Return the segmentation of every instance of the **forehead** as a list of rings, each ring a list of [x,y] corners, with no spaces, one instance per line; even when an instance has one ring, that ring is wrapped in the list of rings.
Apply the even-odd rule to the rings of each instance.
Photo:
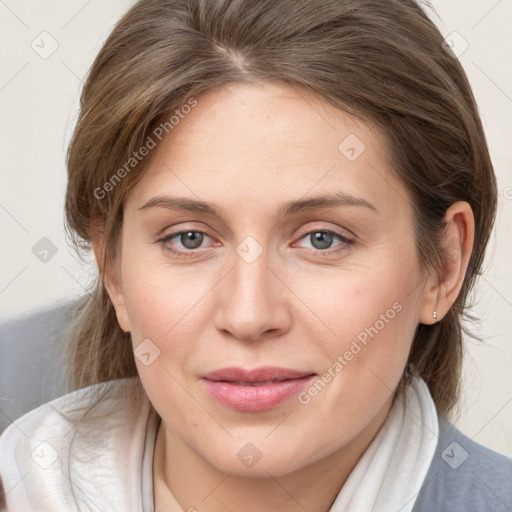
[[[176,158],[181,157],[180,148],[195,149],[194,154],[189,156],[199,157],[214,145],[218,150],[208,155],[209,159],[214,161],[225,150],[243,158],[248,148],[267,150],[266,154],[260,154],[260,160],[285,154],[288,159],[294,152],[298,157],[303,153],[314,154],[326,154],[336,159],[340,157],[339,143],[351,134],[367,144],[372,152],[386,149],[378,131],[357,117],[341,110],[312,94],[283,84],[264,83],[256,85],[231,85],[196,98],[197,104],[172,127],[160,146],[159,153],[173,153]]]
[[[132,194],[132,200],[138,208],[156,194],[176,194],[231,204],[236,200],[269,204],[283,202],[287,196],[294,198],[341,190],[349,194],[364,196],[367,200],[384,206],[396,203],[396,195],[405,196],[406,192],[393,171],[389,159],[385,139],[380,132],[357,117],[338,109],[314,95],[284,85],[267,83],[263,85],[232,85],[196,98],[197,103],[187,114],[181,115],[157,148],[152,163]]]

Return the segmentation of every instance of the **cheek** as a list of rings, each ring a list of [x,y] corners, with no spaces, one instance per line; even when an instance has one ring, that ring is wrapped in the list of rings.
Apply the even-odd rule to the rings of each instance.
[[[412,246],[411,251],[389,252],[387,258],[383,256],[372,265],[367,265],[364,272],[349,271],[337,274],[335,279],[322,280],[324,293],[309,296],[312,311],[322,311],[321,318],[331,332],[322,338],[316,349],[321,365],[318,385],[307,390],[300,398],[304,404],[310,404],[311,410],[317,409],[320,414],[331,414],[334,424],[343,425],[357,416],[362,422],[367,421],[384,402],[399,382],[406,364],[417,323],[416,299],[421,281],[421,271]]]
[[[135,346],[141,339],[148,338],[158,343],[163,337],[165,333],[172,329],[179,320],[186,313],[187,295],[190,291],[190,287],[184,287],[175,271],[164,263],[161,257],[158,261],[154,255],[159,253],[152,244],[146,244],[139,242],[123,248],[122,270],[123,290],[126,308],[132,330],[132,336]]]
[[[356,269],[351,268],[329,273],[324,276],[320,275],[300,281],[302,287],[296,292],[307,299],[307,305],[311,311],[318,312],[316,326],[326,333],[324,347],[331,357],[350,349],[351,341],[357,340],[363,344],[377,338],[389,348],[398,348],[402,345],[408,345],[417,321],[416,300],[421,280],[420,268],[413,248],[408,252],[403,251],[390,252]]]
[[[211,300],[211,290],[218,278],[218,274],[205,271],[192,271],[190,267],[171,265],[162,258],[155,259],[152,251],[134,250],[123,258],[123,285],[126,309],[130,321],[132,341],[135,350],[143,340],[150,339],[160,351],[159,364],[151,367],[151,372],[137,360],[141,377],[152,372],[165,361],[165,368],[174,374],[182,374],[190,365],[191,356],[197,351],[197,343],[204,325],[212,317],[206,310]],[[169,377],[164,373],[160,376],[165,380]]]

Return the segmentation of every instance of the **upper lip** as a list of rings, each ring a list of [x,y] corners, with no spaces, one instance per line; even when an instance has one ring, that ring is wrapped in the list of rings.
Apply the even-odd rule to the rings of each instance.
[[[241,382],[248,382],[281,381],[291,379],[295,379],[314,374],[313,372],[303,371],[292,369],[277,367],[266,366],[252,369],[247,369],[236,367],[228,367],[215,370],[207,373],[200,377],[212,381]]]

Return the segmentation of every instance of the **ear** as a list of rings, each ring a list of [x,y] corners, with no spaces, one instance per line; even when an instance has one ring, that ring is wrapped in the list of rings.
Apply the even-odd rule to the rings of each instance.
[[[462,286],[472,251],[474,240],[474,217],[470,204],[464,201],[458,201],[450,206],[446,212],[445,217],[446,227],[444,236],[442,240],[442,253],[443,263],[435,281],[428,280],[424,289],[419,321],[423,324],[433,324],[443,318],[456,300]],[[435,310],[437,317],[433,315]]]
[[[122,285],[121,273],[118,263],[120,260],[120,255],[116,255],[116,262],[104,261],[105,240],[104,235],[104,224],[101,222],[94,222],[91,226],[91,235],[94,254],[97,265],[105,287],[115,309],[119,325],[124,332],[130,332],[129,318],[126,309],[125,300]]]

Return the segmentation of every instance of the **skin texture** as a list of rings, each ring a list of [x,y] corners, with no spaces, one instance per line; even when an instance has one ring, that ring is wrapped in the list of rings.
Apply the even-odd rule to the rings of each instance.
[[[161,353],[148,367],[137,360],[139,375],[150,399],[163,420],[158,435],[153,469],[156,510],[245,511],[278,510],[327,511],[349,474],[386,419],[418,324],[441,320],[459,293],[473,242],[473,217],[468,203],[457,202],[447,211],[447,239],[451,253],[438,277],[422,270],[416,250],[412,218],[413,206],[406,188],[394,175],[383,138],[371,126],[313,96],[284,85],[269,83],[257,86],[234,85],[198,98],[198,104],[163,140],[148,171],[130,193],[125,204],[119,270],[105,269],[105,282],[123,330],[131,332],[134,348],[148,338]],[[361,332],[383,324],[377,334],[306,404],[294,397],[268,411],[238,412],[212,399],[199,375],[228,365],[248,368],[278,366],[323,374],[343,355]],[[284,202],[339,192],[362,198],[375,207],[345,205],[282,216],[278,211]],[[221,211],[221,218],[201,212],[176,211],[160,207],[140,208],[152,198],[164,195],[214,202]],[[338,146],[352,133],[366,146],[363,152],[351,161]],[[250,441],[262,457],[250,468],[236,455]],[[159,239],[181,230],[206,232],[199,246],[178,235],[162,243]],[[354,241],[349,245],[335,234],[321,247],[310,232],[330,230]],[[260,254],[249,264],[236,249],[243,246],[253,256],[259,245]],[[102,235],[95,240],[96,258],[101,261]],[[183,258],[169,252],[168,247],[193,255]]]

